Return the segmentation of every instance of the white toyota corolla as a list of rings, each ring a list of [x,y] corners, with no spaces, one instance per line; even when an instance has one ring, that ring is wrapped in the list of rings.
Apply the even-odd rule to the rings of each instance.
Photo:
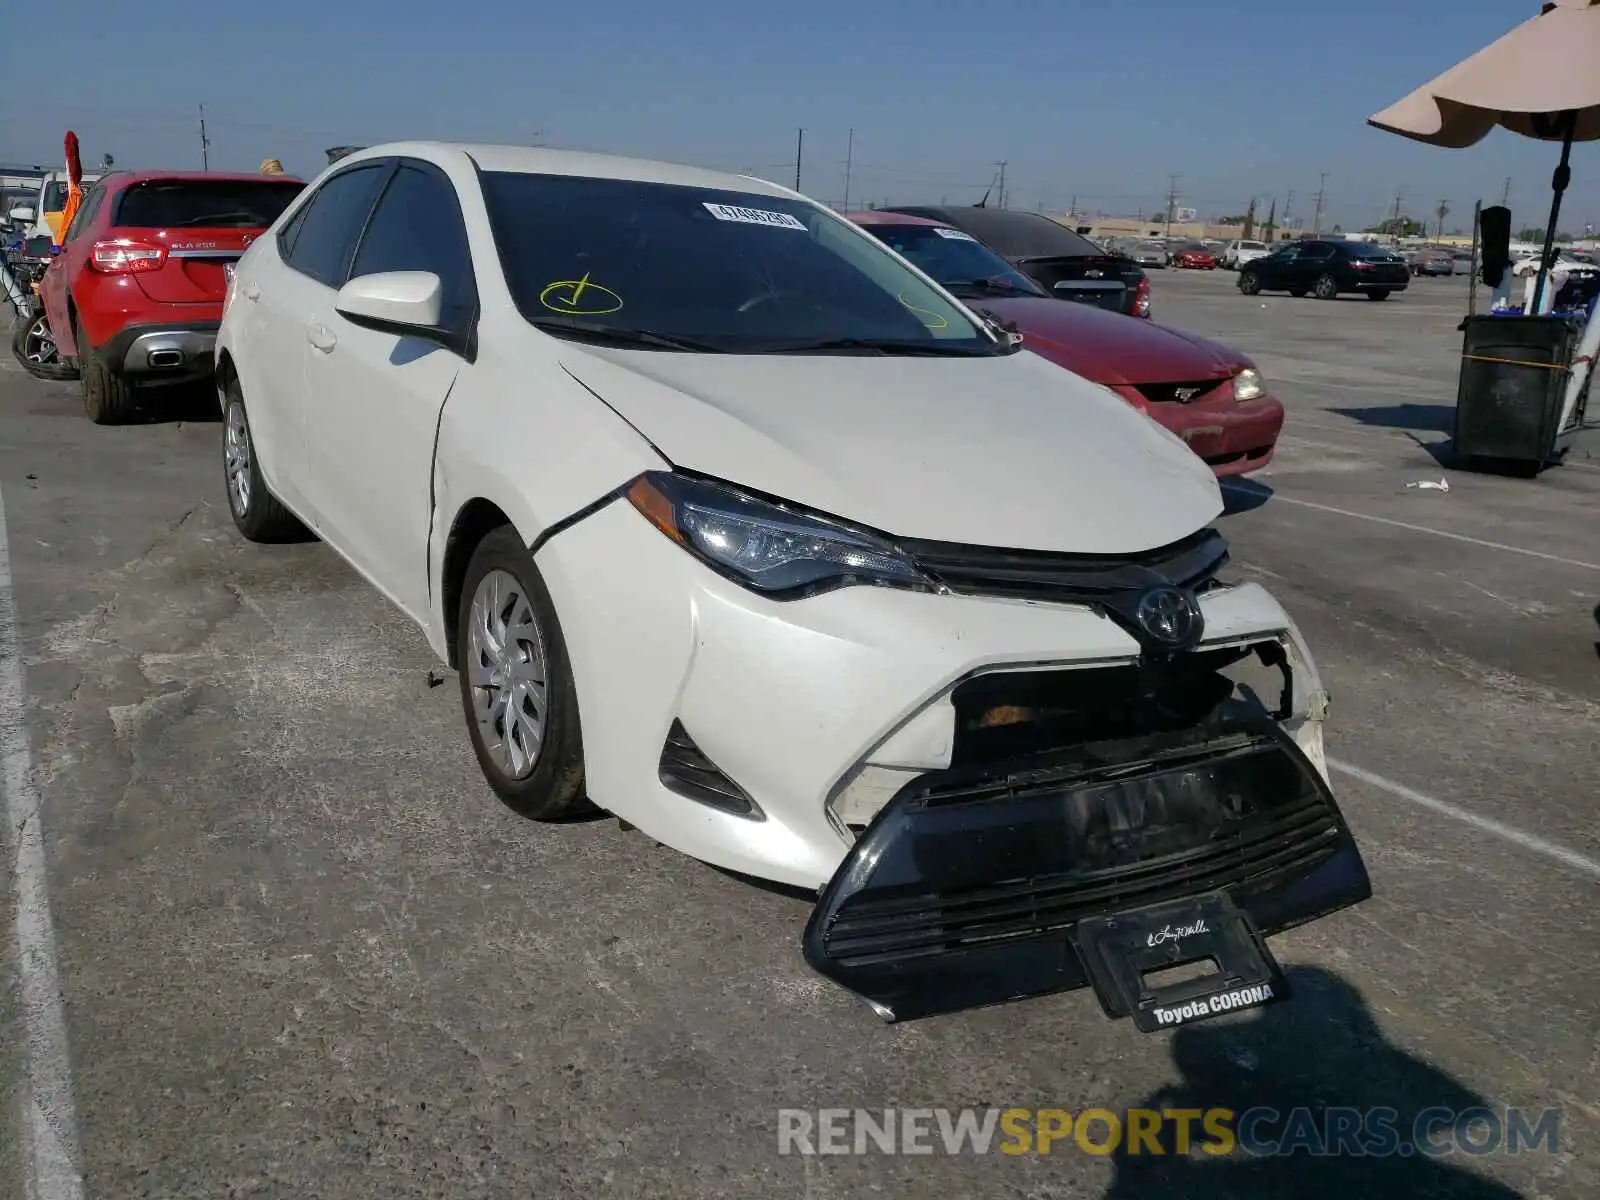
[[[884,245],[803,195],[758,179],[631,159],[511,147],[407,143],[369,148],[332,164],[236,264],[216,351],[229,505],[242,534],[261,543],[316,534],[417,623],[458,675],[467,728],[487,782],[518,813],[549,820],[593,803],[663,843],[725,868],[821,892],[801,942],[808,961],[894,1019],[1092,985],[1107,1012],[1156,1030],[1284,994],[1264,936],[1360,901],[1371,891],[1359,853],[1330,790],[1320,734],[1326,700],[1295,625],[1260,585],[1226,580],[1218,483],[1189,448],[1114,395],[1027,352],[975,303],[969,309]],[[1216,968],[1201,978],[1161,984],[1150,973],[1202,959]]]

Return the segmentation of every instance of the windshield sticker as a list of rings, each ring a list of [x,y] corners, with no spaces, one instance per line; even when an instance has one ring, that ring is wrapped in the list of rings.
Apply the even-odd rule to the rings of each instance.
[[[717,220],[804,231],[808,231],[807,226],[797,218],[786,213],[706,202],[701,203]]]
[[[897,298],[902,305],[911,312],[931,331],[946,329],[949,325],[948,319],[937,313],[927,309],[919,307],[911,303],[902,295],[897,294]]]
[[[581,279],[556,281],[549,284],[538,294],[541,305],[554,312],[565,315],[597,316],[615,313],[624,306],[619,294],[590,280],[590,273],[586,272]]]
[[[936,227],[935,232],[940,236],[949,239],[973,242],[977,240],[967,233],[954,229],[943,227]]]

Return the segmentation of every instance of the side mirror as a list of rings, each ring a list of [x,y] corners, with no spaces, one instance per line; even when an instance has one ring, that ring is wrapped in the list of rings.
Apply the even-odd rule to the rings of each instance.
[[[20,206],[11,209],[8,214],[9,220],[25,223],[31,223],[35,217],[35,210],[30,207]]]
[[[401,271],[371,274],[350,279],[338,292],[335,303],[336,311],[356,322],[375,326],[395,332],[433,333],[438,331],[441,317],[442,282],[436,274],[430,272]]]

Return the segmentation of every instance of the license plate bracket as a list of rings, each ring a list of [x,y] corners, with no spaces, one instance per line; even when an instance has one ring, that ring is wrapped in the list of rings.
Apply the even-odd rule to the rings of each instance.
[[[1105,1012],[1113,1018],[1131,1017],[1142,1032],[1153,1032],[1288,998],[1288,986],[1264,939],[1225,893],[1217,892],[1078,922],[1071,939]],[[1207,959],[1215,961],[1219,971],[1164,986],[1151,985],[1148,975]]]

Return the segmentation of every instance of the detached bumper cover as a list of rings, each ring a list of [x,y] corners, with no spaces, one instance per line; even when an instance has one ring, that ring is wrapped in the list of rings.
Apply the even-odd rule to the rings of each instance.
[[[886,1020],[909,1019],[1086,986],[1090,979],[1073,943],[1078,921],[1220,891],[1266,936],[1369,898],[1371,886],[1358,849],[1324,779],[1290,738],[1267,717],[1229,708],[1200,728],[1129,741],[1093,744],[1006,764],[931,772],[913,779],[873,820],[823,892],[803,935],[804,956],[816,970],[862,997]]]

